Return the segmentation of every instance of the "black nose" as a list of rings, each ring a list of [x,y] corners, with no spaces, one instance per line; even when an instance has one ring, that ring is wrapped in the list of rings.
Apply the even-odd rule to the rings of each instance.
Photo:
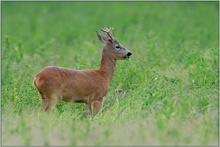
[[[131,56],[133,54],[130,52],[128,52],[127,56]]]

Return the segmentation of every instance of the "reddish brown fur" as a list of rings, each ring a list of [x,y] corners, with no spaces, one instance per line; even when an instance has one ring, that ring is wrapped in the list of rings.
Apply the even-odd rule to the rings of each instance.
[[[119,55],[113,54],[112,49],[113,39],[110,44],[106,42],[104,47],[103,47],[101,63],[97,70],[75,70],[67,68],[52,66],[47,67],[35,76],[34,80],[34,84],[40,94],[42,100],[42,104],[41,106],[42,110],[47,111],[51,109],[53,105],[55,105],[63,100],[67,102],[78,102],[85,103],[87,113],[91,113],[96,114],[101,108],[102,102],[108,91],[108,88],[114,73],[114,68],[116,64],[116,59],[124,59],[127,54]]]

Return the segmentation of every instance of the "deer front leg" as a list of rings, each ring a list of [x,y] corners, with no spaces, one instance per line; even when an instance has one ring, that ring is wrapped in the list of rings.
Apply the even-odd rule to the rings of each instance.
[[[102,101],[93,101],[92,104],[92,109],[91,107],[92,113],[93,115],[97,114],[100,110],[102,106]]]
[[[102,106],[102,101],[91,101],[87,103],[86,102],[85,107],[86,113],[85,114],[86,116],[91,115],[91,118],[89,119],[93,120],[93,118],[100,110]]]
[[[87,104],[86,102],[85,106],[86,114],[87,115],[91,113],[91,104]]]

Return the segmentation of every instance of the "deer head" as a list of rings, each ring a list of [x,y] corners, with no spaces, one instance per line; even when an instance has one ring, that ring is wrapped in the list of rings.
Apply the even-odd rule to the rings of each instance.
[[[103,43],[104,43],[104,50],[108,51],[111,56],[116,60],[119,60],[128,59],[132,54],[129,50],[125,49],[113,36],[112,31],[113,29],[111,28],[109,29],[105,27],[101,29],[104,33],[103,35],[102,35],[97,32],[96,31],[98,39]]]

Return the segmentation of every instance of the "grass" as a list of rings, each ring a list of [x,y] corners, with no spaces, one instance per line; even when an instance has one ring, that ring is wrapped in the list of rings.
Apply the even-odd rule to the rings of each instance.
[[[218,112],[219,76],[218,23],[218,2],[2,2],[2,81],[1,85],[2,95],[1,103],[2,119],[2,146],[78,146],[82,145],[99,146],[114,145],[118,146],[127,145],[136,145],[148,146],[152,145],[167,146],[218,146],[219,124]],[[32,84],[34,75],[47,66],[54,65],[78,69],[97,68],[100,63],[102,45],[98,40],[95,34],[102,26],[114,27],[114,37],[134,54],[129,61],[118,61],[112,82],[101,112],[91,121],[87,118],[83,118],[84,106],[80,104],[63,102],[49,113],[41,112],[39,95]],[[114,93],[117,88],[123,89],[123,93]]]

